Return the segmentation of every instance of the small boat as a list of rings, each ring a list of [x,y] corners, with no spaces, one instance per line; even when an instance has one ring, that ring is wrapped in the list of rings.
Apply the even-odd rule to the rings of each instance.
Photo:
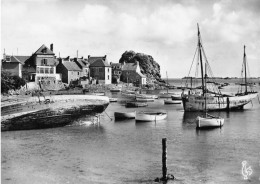
[[[128,107],[144,107],[148,106],[148,104],[143,102],[126,102],[125,106]]]
[[[139,102],[154,102],[154,98],[136,98],[136,101]]]
[[[84,93],[87,95],[91,95],[100,96],[105,96],[105,92],[96,92],[90,93],[92,92],[88,93]]]
[[[109,98],[109,102],[117,102],[117,98]]]
[[[176,93],[172,95],[171,96],[172,100],[182,100],[181,93]]]
[[[218,117],[213,116],[209,114],[206,114],[206,117],[202,117],[198,116],[196,119],[196,125],[197,129],[208,128],[215,128],[222,127],[224,124],[224,118]]]
[[[110,89],[110,92],[121,92],[121,88],[117,87],[114,87]]]
[[[181,104],[182,101],[176,101],[178,100],[174,101],[176,100],[171,100],[165,99],[164,102],[164,104]]]
[[[157,121],[161,120],[166,119],[167,115],[167,113],[163,112],[140,112],[136,114],[136,121]]]
[[[114,112],[114,114],[115,120],[130,119],[134,119],[136,116],[136,111],[132,112]]]
[[[138,94],[137,93],[136,98],[145,98],[152,99],[150,98],[157,99],[158,99],[158,96],[156,95],[152,95],[142,94]]]

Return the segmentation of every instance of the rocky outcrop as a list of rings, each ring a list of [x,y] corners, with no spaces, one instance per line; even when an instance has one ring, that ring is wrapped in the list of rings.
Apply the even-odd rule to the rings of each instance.
[[[134,63],[137,61],[138,61],[140,66],[141,72],[142,74],[147,75],[145,76],[152,79],[156,79],[158,81],[162,81],[160,71],[160,65],[155,61],[151,55],[147,55],[142,53],[136,53],[133,51],[125,51],[122,55],[119,61],[119,63],[124,63],[122,62],[129,63]]]

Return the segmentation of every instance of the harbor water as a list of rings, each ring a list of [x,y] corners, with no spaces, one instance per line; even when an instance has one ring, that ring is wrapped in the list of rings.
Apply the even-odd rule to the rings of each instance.
[[[199,112],[187,113],[183,111],[182,104],[165,105],[163,99],[157,99],[153,102],[148,102],[148,108],[125,108],[123,103],[126,99],[119,93],[108,94],[108,96],[119,98],[119,102],[111,103],[100,118],[100,124],[93,119],[83,117],[74,122],[69,126],[47,129],[1,132],[1,183],[19,184],[68,183],[116,183],[154,183],[154,179],[162,176],[162,138],[167,138],[167,165],[168,173],[174,175],[176,179],[167,183],[186,184],[199,184],[203,183],[212,184],[227,184],[260,183],[260,105],[257,98],[251,103],[245,106],[244,110],[228,112],[212,112],[212,114],[225,118],[225,124],[221,129],[197,130],[194,121]],[[162,121],[138,123],[134,120],[114,121],[114,112],[147,111],[146,110],[167,112],[168,118]],[[242,174],[242,161],[247,161],[247,168],[251,167],[253,171],[248,180],[245,180]],[[224,88],[228,92],[234,92],[235,84]],[[256,90],[260,93],[260,88],[257,83]],[[160,91],[149,91],[154,94]]]

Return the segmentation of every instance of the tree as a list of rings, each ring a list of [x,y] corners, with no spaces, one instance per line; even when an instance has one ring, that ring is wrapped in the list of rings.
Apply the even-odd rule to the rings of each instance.
[[[15,90],[19,89],[26,84],[26,81],[18,76],[11,76],[11,73],[3,70],[1,72],[1,93],[8,93],[8,91],[12,89]]]

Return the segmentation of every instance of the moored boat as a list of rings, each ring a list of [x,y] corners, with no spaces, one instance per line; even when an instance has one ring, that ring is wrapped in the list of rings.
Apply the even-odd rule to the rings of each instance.
[[[208,111],[224,110],[243,109],[245,105],[249,103],[254,98],[257,96],[257,92],[253,91],[249,92],[246,87],[246,91],[238,93],[234,96],[229,95],[223,95],[220,90],[215,86],[220,84],[215,81],[213,76],[207,76],[212,74],[212,72],[202,45],[201,40],[200,32],[198,26],[198,48],[196,49],[196,53],[198,50],[197,59],[197,68],[201,68],[200,71],[201,75],[200,78],[201,82],[201,86],[195,90],[191,89],[188,94],[183,94],[182,97],[183,107],[185,111],[204,111],[206,105]],[[214,82],[212,83],[207,83],[206,80],[211,77]],[[246,56],[244,50],[244,66],[246,66],[245,61]],[[207,69],[209,72],[204,75],[204,73]],[[246,73],[245,76],[245,84],[247,83],[246,78]],[[204,63],[202,62],[202,58],[204,59]],[[196,72],[197,74],[200,72]],[[246,67],[245,70],[246,72]]]
[[[136,94],[136,96],[135,94],[136,98],[140,98],[149,99],[158,99],[158,96],[157,95],[153,95],[141,94]]]
[[[224,118],[212,116],[212,115],[207,114],[207,116],[205,117],[198,116],[196,119],[196,128],[199,129],[206,128],[204,129],[209,128],[215,128],[222,127],[224,124]]]
[[[136,121],[159,121],[167,118],[167,113],[163,112],[140,112],[136,114]]]
[[[144,102],[139,102],[133,101],[135,102],[126,102],[125,106],[128,107],[144,107],[148,106],[148,104]]]
[[[136,116],[136,111],[132,112],[114,112],[114,114],[115,120],[130,119],[134,119]]]
[[[121,92],[121,88],[117,87],[114,87],[110,89],[110,92]]]
[[[165,99],[164,102],[164,104],[181,104],[181,101],[173,100]]]
[[[171,99],[174,100],[182,100],[181,93],[175,93],[171,95]]]
[[[138,98],[137,96],[136,101],[139,102],[154,102],[154,98]]]
[[[116,98],[109,98],[109,102],[117,102],[118,99]]]

